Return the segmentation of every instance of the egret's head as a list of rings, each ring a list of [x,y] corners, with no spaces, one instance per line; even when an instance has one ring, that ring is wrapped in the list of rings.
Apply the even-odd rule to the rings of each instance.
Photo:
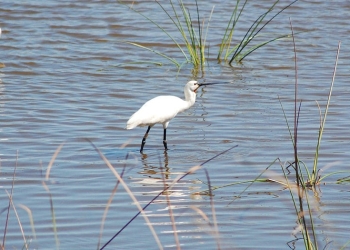
[[[187,85],[187,86],[191,91],[196,92],[197,90],[200,86],[198,82],[194,80],[192,80],[188,82]]]

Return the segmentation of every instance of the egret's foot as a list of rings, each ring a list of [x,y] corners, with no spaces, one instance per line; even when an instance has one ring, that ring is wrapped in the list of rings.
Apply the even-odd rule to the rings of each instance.
[[[168,150],[167,145],[167,141],[165,140],[163,140],[163,142],[165,150],[166,152]]]

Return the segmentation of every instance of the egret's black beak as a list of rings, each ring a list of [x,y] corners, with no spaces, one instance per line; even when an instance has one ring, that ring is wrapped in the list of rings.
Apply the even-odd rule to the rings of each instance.
[[[217,84],[221,84],[219,82],[215,83],[214,82],[212,83],[200,83],[197,85],[201,86],[212,85]]]
[[[204,86],[210,85],[221,84],[228,83],[226,82],[213,82],[209,83],[198,83],[198,87],[194,90],[195,93],[199,88],[199,87]]]
[[[199,87],[204,86],[211,85],[220,84],[227,83],[225,82],[213,82],[209,83],[198,83]]]

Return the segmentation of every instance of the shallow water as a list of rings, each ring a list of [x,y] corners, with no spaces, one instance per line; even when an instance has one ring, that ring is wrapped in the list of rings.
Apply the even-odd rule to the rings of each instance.
[[[162,32],[140,16],[114,1],[44,1],[4,1],[0,5],[2,35],[0,39],[0,62],[6,65],[0,69],[0,150],[1,164],[0,181],[1,209],[7,208],[14,167],[17,166],[13,192],[13,201],[26,237],[31,240],[29,249],[88,249],[97,247],[103,215],[109,199],[113,197],[106,217],[100,247],[104,244],[139,211],[120,184],[115,193],[116,179],[87,138],[104,154],[118,172],[125,170],[124,179],[141,204],[145,205],[163,189],[163,176],[168,184],[191,168],[233,146],[239,146],[204,165],[210,177],[211,185],[218,187],[241,181],[253,180],[278,157],[284,162],[293,160],[293,149],[279,101],[280,97],[290,123],[293,119],[295,78],[293,45],[291,39],[282,39],[253,52],[241,65],[235,64],[231,67],[216,61],[217,49],[234,5],[232,1],[214,1],[200,4],[200,10],[207,21],[211,8],[215,6],[208,34],[210,57],[204,77],[199,76],[200,81],[220,81],[229,83],[204,87],[199,91],[195,105],[171,121],[167,134],[169,150],[165,155],[163,151],[161,126],[156,126],[151,130],[143,156],[138,151],[145,128],[125,130],[126,121],[145,101],[157,95],[168,94],[182,97],[184,84],[192,78],[191,65],[186,64],[179,73],[176,67],[167,60],[152,53],[120,42],[125,40],[142,42],[182,62],[183,56]],[[264,28],[262,39],[290,32],[290,18],[296,32],[307,31],[296,35],[299,93],[302,103],[299,124],[299,156],[308,166],[312,166],[319,126],[319,112],[316,100],[324,111],[332,77],[338,41],[342,43],[330,108],[321,145],[319,164],[322,176],[335,171],[347,171],[350,133],[348,108],[349,51],[349,2],[340,1],[299,1]],[[215,189],[213,199],[220,240],[215,240],[212,229],[192,206],[202,210],[211,220],[213,214],[210,197],[195,194],[206,189],[207,177],[202,169],[183,179],[171,189],[170,200],[182,249],[218,248],[217,241],[222,249],[288,249],[287,242],[295,240],[296,217],[289,191],[276,183],[260,183],[252,185],[242,194],[248,183]],[[337,179],[345,177],[350,173],[339,173],[323,180],[316,193],[309,192],[317,232],[319,248],[338,249],[348,241],[349,215],[349,183],[335,184]],[[143,218],[139,215],[106,249],[126,249],[157,248],[157,244]],[[145,210],[164,248],[175,248],[174,236],[165,195],[161,196]],[[248,6],[237,26],[236,42],[241,38],[254,20],[273,3],[259,1]],[[22,248],[24,243],[14,210],[11,208],[6,237],[6,248]],[[140,2],[133,5],[164,25],[175,35],[174,27],[154,2]],[[283,180],[283,174],[278,164],[274,164],[262,177]],[[45,189],[43,183],[50,160],[61,143],[65,143],[54,162]],[[32,231],[27,213],[19,204],[27,206],[31,211],[34,221],[35,235]],[[5,229],[6,211],[2,210],[0,223]],[[300,239],[295,243],[297,249],[304,249]],[[286,6],[290,1],[282,1],[278,6]],[[56,222],[52,222],[52,211]],[[51,194],[53,210],[50,205]]]

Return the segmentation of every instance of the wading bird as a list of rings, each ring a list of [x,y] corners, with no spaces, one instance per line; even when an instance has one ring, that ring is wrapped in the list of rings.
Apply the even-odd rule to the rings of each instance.
[[[152,99],[148,101],[136,112],[129,118],[126,129],[132,129],[138,126],[148,126],[147,130],[142,140],[140,151],[142,153],[148,134],[150,130],[154,125],[158,123],[163,125],[164,132],[163,135],[163,143],[165,150],[168,150],[167,146],[166,135],[166,130],[171,119],[175,117],[179,112],[182,112],[188,109],[195,103],[196,97],[196,92],[200,86],[213,84],[215,83],[209,83],[201,84],[196,81],[192,80],[185,85],[184,91],[185,101],[175,96],[159,96]]]

